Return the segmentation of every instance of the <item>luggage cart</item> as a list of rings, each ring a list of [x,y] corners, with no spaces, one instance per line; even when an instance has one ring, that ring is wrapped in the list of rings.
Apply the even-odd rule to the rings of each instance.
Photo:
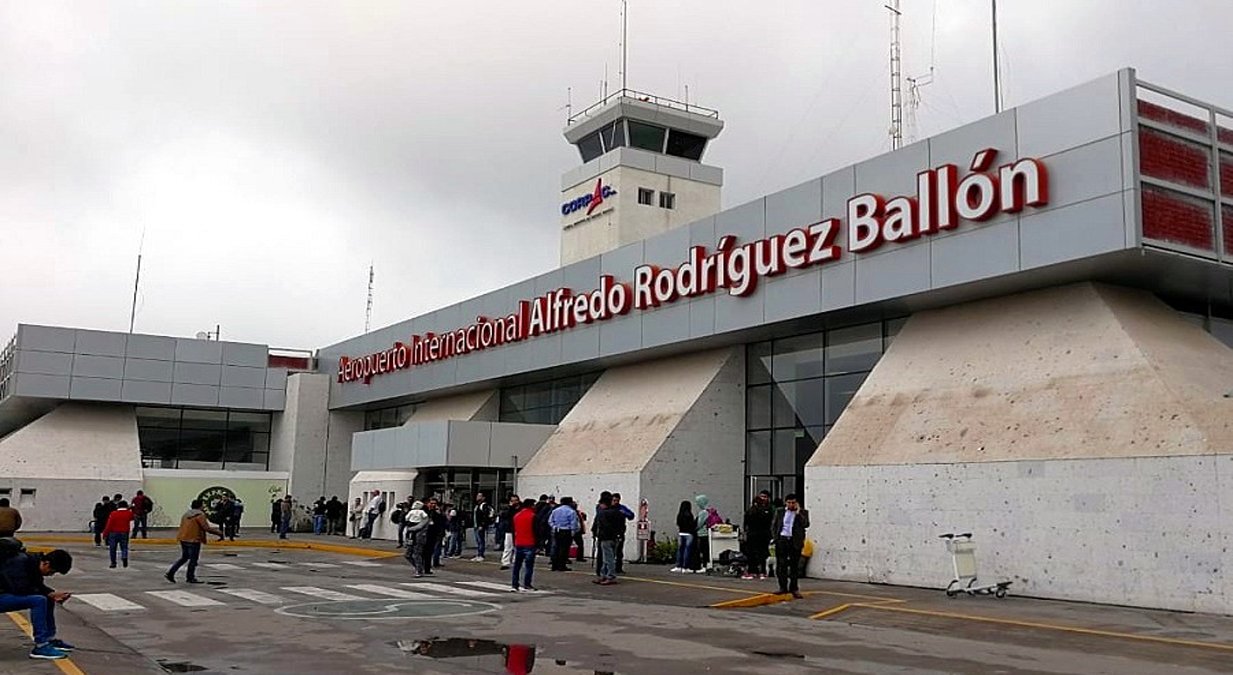
[[[945,540],[946,547],[952,558],[954,576],[945,590],[947,597],[954,597],[960,593],[971,595],[993,595],[999,599],[1004,599],[1012,582],[1005,581],[982,585],[977,585],[977,569],[974,544],[971,533],[946,533],[938,537]]]
[[[709,559],[706,563],[706,571],[708,575],[738,576],[743,572],[740,570],[733,571],[736,567],[732,562],[733,555],[740,553],[739,531],[736,526],[728,524],[720,524],[712,527],[708,530],[709,550]],[[729,551],[733,552],[725,556],[724,553]]]

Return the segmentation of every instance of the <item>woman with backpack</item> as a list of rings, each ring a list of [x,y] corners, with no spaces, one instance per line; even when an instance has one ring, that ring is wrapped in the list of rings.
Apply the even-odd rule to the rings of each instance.
[[[711,527],[723,523],[723,520],[714,506],[710,505],[708,497],[702,494],[695,496],[695,503],[698,508],[698,512],[696,520],[696,527],[697,545],[695,546],[696,554],[691,568],[694,573],[701,573],[710,565],[709,534]]]

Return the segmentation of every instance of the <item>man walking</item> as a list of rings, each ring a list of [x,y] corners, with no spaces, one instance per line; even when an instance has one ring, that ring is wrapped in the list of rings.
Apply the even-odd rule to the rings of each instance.
[[[153,502],[142,490],[138,490],[133,498],[130,508],[133,515],[133,528],[131,534],[131,538],[136,538],[139,531],[142,538],[148,538],[148,517],[152,510],[153,506]]]
[[[71,596],[69,592],[57,592],[45,585],[44,578],[58,574],[67,574],[72,568],[72,556],[60,548],[45,554],[25,552],[18,543],[9,540],[0,552],[0,612],[10,612],[26,609],[30,611],[30,621],[35,645],[28,658],[55,660],[66,658],[74,646],[57,638],[54,612],[56,605],[65,603]]]
[[[405,528],[400,529],[400,534],[405,534],[406,549],[403,555],[413,567],[415,578],[422,577],[426,571],[424,559],[425,545],[431,521],[422,502],[417,500],[413,502],[405,518]]]
[[[345,507],[335,494],[326,504],[326,513],[328,524],[328,534],[335,535],[343,533],[343,519]]]
[[[110,564],[109,568],[116,569],[116,549],[120,547],[123,567],[128,568],[129,540],[133,518],[133,514],[126,501],[120,500],[116,509],[109,516],[102,535],[108,544]]]
[[[194,499],[190,505],[190,509],[184,513],[181,519],[177,536],[181,549],[181,556],[164,575],[169,582],[175,583],[175,576],[180,567],[187,563],[187,582],[192,584],[203,583],[197,579],[195,574],[202,546],[207,540],[207,534],[221,535],[221,531],[211,526],[205,514],[202,510],[203,503],[202,499]]]
[[[601,495],[600,507],[593,520],[593,531],[598,541],[600,552],[599,576],[594,582],[601,585],[611,585],[617,583],[616,560],[617,541],[624,535],[626,526],[626,519],[619,509],[612,507],[612,495]]]
[[[271,524],[270,529],[270,533],[274,533],[278,532],[280,526],[282,515],[282,500],[277,498],[272,498],[270,504],[271,508],[270,515],[270,520]]]
[[[743,529],[745,536],[745,551],[749,564],[748,570],[741,578],[748,579],[758,578],[766,579],[766,563],[769,556],[769,547],[772,530],[773,515],[770,503],[770,493],[764,489],[756,497],[744,516]]]
[[[495,518],[494,508],[486,500],[485,495],[481,492],[476,494],[476,503],[473,509],[473,519],[477,550],[477,555],[471,560],[479,562],[484,560],[489,529]]]
[[[215,505],[213,514],[214,520],[220,527],[222,532],[218,537],[218,541],[223,541],[225,536],[229,535],[230,525],[234,515],[234,504],[229,496],[224,495]]]
[[[293,503],[291,495],[286,495],[280,503],[280,516],[279,539],[286,539],[291,526],[291,521],[293,509]]]
[[[94,528],[94,545],[99,548],[102,544],[102,532],[105,527],[109,514],[114,508],[109,497],[104,495],[99,502],[95,505],[93,510]]]
[[[13,537],[16,532],[21,528],[22,522],[22,518],[19,510],[11,506],[9,498],[0,498],[0,537]]]
[[[626,521],[632,521],[636,518],[634,512],[626,506],[621,503],[621,497],[620,493],[612,493],[612,507],[620,512]],[[625,531],[623,530],[617,543],[616,552],[616,570],[617,574],[624,574],[623,562],[625,542]]]
[[[515,544],[514,539],[513,518],[521,506],[521,501],[517,495],[511,495],[507,504],[500,511],[498,515],[498,526],[504,534],[504,538],[501,559],[501,570],[509,569],[513,561]]]
[[[804,545],[806,530],[809,526],[808,511],[800,508],[795,494],[788,494],[785,498],[785,507],[776,511],[772,531],[775,535],[776,557],[776,569],[780,594],[789,594],[798,599],[803,597],[799,591],[798,584],[800,555]]]
[[[424,544],[424,575],[432,575],[432,568],[442,566],[440,561],[441,545],[444,536],[446,525],[445,515],[441,512],[438,500],[434,497],[430,497],[425,503],[425,509],[430,522]]]
[[[326,501],[323,495],[314,503],[312,512],[313,518],[313,527],[314,535],[320,535],[325,531],[326,511]]]
[[[558,506],[549,514],[549,525],[552,531],[553,544],[551,562],[551,571],[570,571],[568,565],[570,549],[573,539],[580,527],[578,516],[571,497],[562,497]]]
[[[532,583],[535,558],[539,541],[535,529],[535,500],[527,499],[521,503],[521,507],[512,515],[511,522],[513,540],[511,548],[515,550],[511,583],[513,592],[526,591],[532,592],[536,590]],[[520,572],[522,572],[522,582],[520,587]]]

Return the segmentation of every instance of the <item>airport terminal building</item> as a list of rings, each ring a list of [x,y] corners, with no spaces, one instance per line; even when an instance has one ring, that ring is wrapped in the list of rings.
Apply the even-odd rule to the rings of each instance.
[[[754,492],[801,493],[812,515],[813,576],[934,587],[949,581],[948,557],[936,535],[953,530],[974,532],[985,576],[1013,579],[1022,594],[1186,610],[1233,612],[1233,550],[1233,321],[1233,113],[1141,81],[1128,69],[722,211],[723,171],[702,161],[724,125],[715,111],[625,90],[574,116],[564,132],[583,162],[562,176],[560,268],[301,356],[258,345],[24,325],[0,357],[0,483],[38,529],[81,529],[98,494],[144,488],[172,515],[185,497],[225,488],[241,495],[260,524],[270,496],[287,490],[305,505],[320,496],[438,494],[466,506],[476,492],[570,495],[586,506],[607,489],[649,509],[648,532],[672,537],[678,501],[703,493],[735,523]]]

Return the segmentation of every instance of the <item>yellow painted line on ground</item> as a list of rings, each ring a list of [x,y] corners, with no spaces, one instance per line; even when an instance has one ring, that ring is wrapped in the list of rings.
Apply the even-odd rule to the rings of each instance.
[[[53,662],[61,671],[67,675],[86,675],[69,657],[64,659],[54,660]],[[8,612],[7,614],[12,621],[29,637],[33,638],[33,632],[32,627],[28,620],[18,612]]]
[[[1193,647],[1233,652],[1233,644],[1219,643],[1123,632],[1074,626],[973,615],[941,611],[910,608],[885,604],[853,603],[850,607],[856,607],[937,617],[989,623],[1021,627],[1148,642],[1179,646]],[[818,614],[810,618],[819,618]]]
[[[624,576],[620,579],[681,587],[701,589],[748,595],[752,593],[751,591],[740,589],[697,584],[639,577]],[[761,592],[757,595],[763,595]]]
[[[854,603],[845,603],[812,615],[808,618],[815,620],[819,620],[839,613],[852,607]]]
[[[792,599],[791,594],[765,593],[762,593],[748,597],[721,602],[710,605],[711,608],[749,608],[763,606],[787,601]]]
[[[847,598],[853,598],[871,601],[875,603],[901,603],[906,601],[896,598],[890,598],[883,596],[876,596],[850,593],[830,591],[814,590],[810,591],[802,591],[802,595],[808,596],[817,595],[822,595]]]
[[[867,603],[845,603],[837,606],[817,613],[810,616],[809,619],[819,620],[836,615],[848,609],[855,607],[874,607],[887,604],[900,604],[906,602],[900,599],[889,598],[878,601]]]
[[[299,550],[313,550],[373,558],[398,557],[402,553],[386,550],[374,549],[324,542],[285,540],[241,540],[243,541],[206,542],[206,550],[213,548],[265,548]],[[43,543],[92,543],[92,536],[37,535],[22,539],[23,542]],[[132,539],[129,545],[135,547],[139,544],[165,546],[178,545],[178,540],[168,538]]]

